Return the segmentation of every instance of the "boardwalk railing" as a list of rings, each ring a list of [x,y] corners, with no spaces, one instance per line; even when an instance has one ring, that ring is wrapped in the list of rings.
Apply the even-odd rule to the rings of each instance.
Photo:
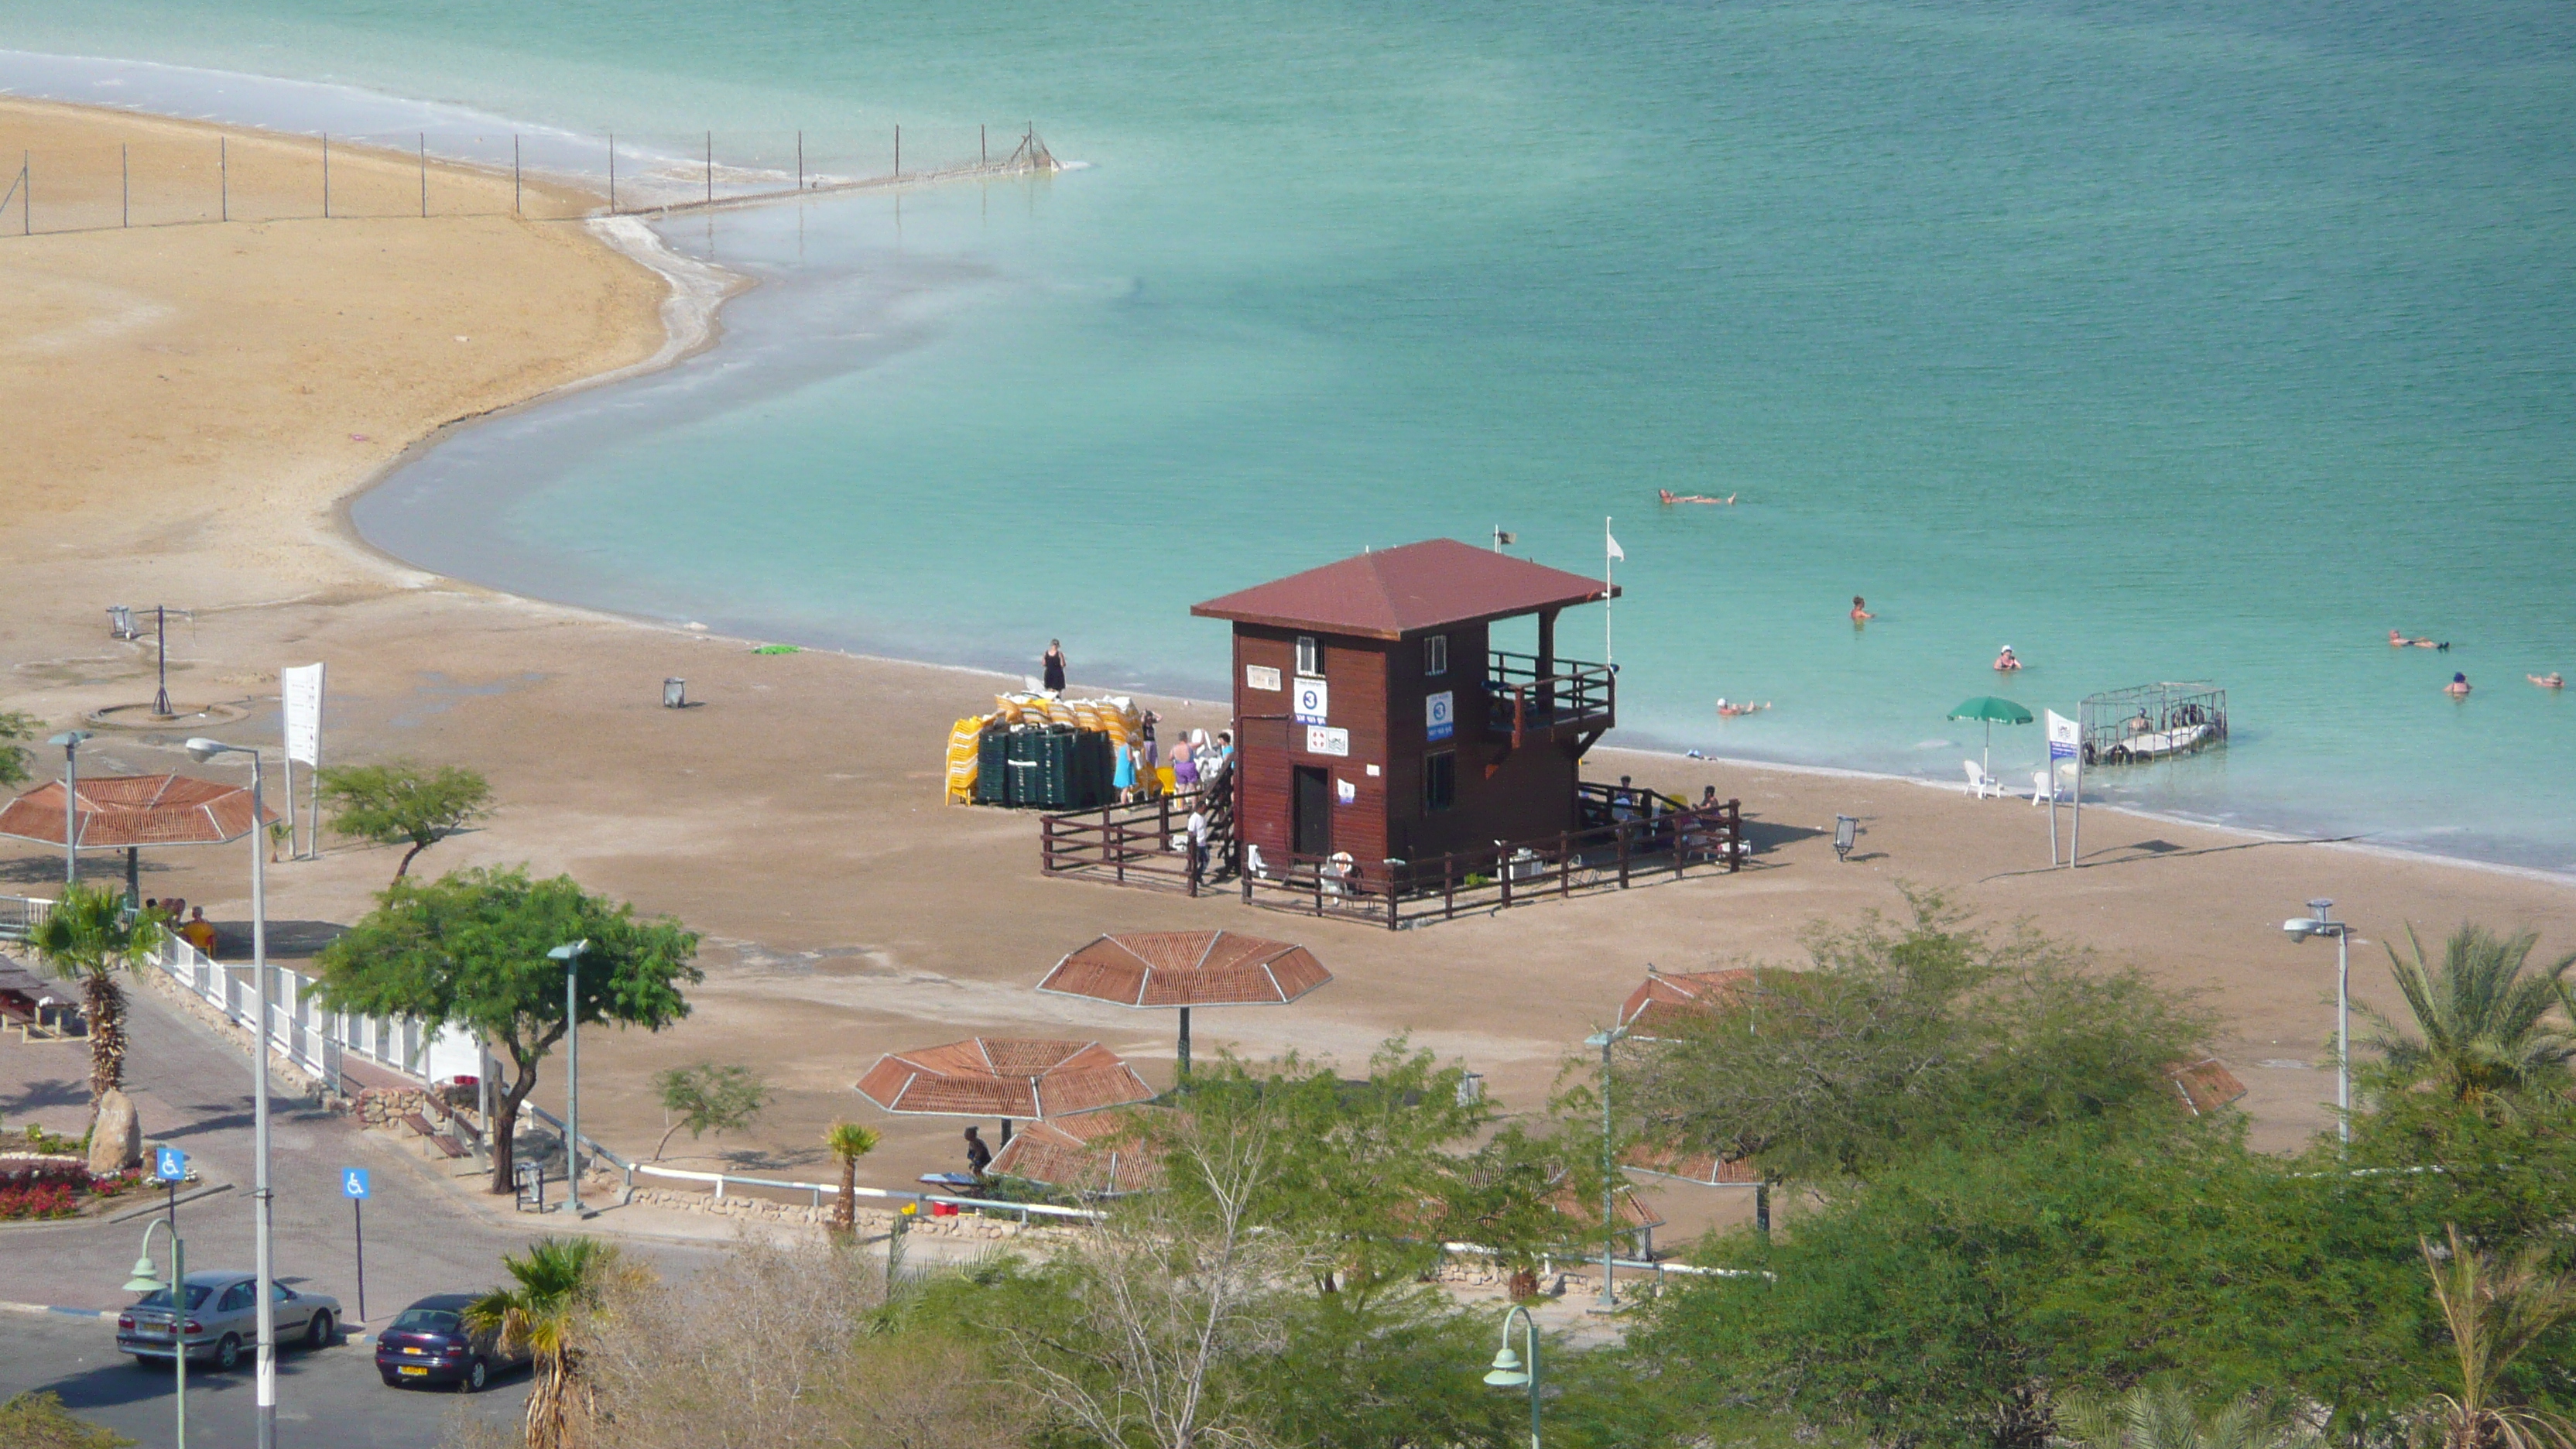
[[[859,1186],[853,1186],[853,1198],[947,1205],[991,1213],[1016,1214],[1024,1224],[1032,1215],[1074,1221],[1099,1222],[1105,1215],[1097,1211],[1046,1204],[1001,1201]],[[841,1189],[835,1184],[791,1181],[663,1167],[655,1164],[636,1164],[627,1168],[630,1187],[636,1174],[668,1179],[713,1184],[713,1197],[724,1199],[728,1185],[808,1194],[812,1206],[820,1207],[826,1195],[837,1198]]]
[[[1041,866],[1048,875],[1077,875],[1118,884],[1172,890],[1195,896],[1233,871],[1234,849],[1233,792],[1229,776],[1202,786],[1144,801],[1045,816],[1041,819]],[[1194,810],[1206,813],[1209,837],[1203,858],[1195,860],[1189,846],[1187,823]]]
[[[310,994],[315,979],[303,973],[272,964],[272,997],[266,1013],[266,1036],[272,1048],[332,1091],[344,1091],[342,1061],[351,1055],[415,1080],[424,1080],[430,1035],[416,1019],[371,1017],[325,1010]],[[177,937],[167,937],[152,958],[154,968],[246,1030],[254,1029],[258,993],[249,964],[216,962]]]
[[[1643,802],[1629,806],[1636,814],[1580,830],[1420,859],[1361,862],[1345,855],[1269,857],[1255,848],[1246,849],[1237,884],[1247,904],[1384,923],[1392,931],[1422,920],[1526,904],[1543,897],[1628,888],[1646,880],[1682,876],[1694,867],[1739,871],[1749,849],[1742,835],[1740,801],[1648,813]]]

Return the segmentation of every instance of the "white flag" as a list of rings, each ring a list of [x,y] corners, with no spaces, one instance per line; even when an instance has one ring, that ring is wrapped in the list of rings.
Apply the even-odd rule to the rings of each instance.
[[[1610,535],[1605,526],[1605,538],[1607,545],[1607,556],[1613,562],[1625,562],[1624,552],[1617,543],[1614,536]]]
[[[285,752],[288,759],[318,767],[324,686],[324,665],[318,662],[308,666],[284,668],[280,672],[282,701],[285,721]]]

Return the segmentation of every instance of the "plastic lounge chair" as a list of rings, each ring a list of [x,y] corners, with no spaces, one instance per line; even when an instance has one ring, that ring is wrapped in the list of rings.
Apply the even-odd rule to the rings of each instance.
[[[2035,807],[2054,803],[2056,797],[2052,786],[2050,770],[2035,771],[2033,777],[2033,793],[2030,803]]]
[[[1967,778],[1972,787],[1972,791],[1977,798],[2000,798],[2005,793],[2000,780],[1989,774],[1974,760],[1965,760],[1963,764]]]

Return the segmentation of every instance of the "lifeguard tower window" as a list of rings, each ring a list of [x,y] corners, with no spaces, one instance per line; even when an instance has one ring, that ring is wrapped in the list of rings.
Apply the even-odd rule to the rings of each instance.
[[[1425,675],[1434,677],[1446,675],[1448,668],[1448,635],[1429,635],[1425,640]]]
[[[1321,677],[1323,673],[1320,646],[1316,636],[1301,635],[1296,638],[1295,651],[1296,655],[1295,668],[1298,675],[1304,677]]]
[[[1425,755],[1423,771],[1425,812],[1440,812],[1450,810],[1455,803],[1456,755],[1454,751],[1441,751]]]

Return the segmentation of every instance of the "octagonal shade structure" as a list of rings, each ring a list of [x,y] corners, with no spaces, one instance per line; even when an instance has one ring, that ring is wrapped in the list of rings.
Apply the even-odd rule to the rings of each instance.
[[[73,804],[78,849],[126,849],[230,843],[281,817],[273,810],[262,811],[255,821],[252,792],[248,788],[177,775],[81,778]],[[64,786],[58,780],[35,788],[0,808],[0,835],[61,847],[65,842]]]
[[[1129,1065],[1098,1042],[977,1037],[949,1044],[886,1054],[855,1085],[858,1092],[892,1113],[1028,1120],[1056,1118],[1149,1100],[1156,1094]]]
[[[1623,1003],[1618,1022],[1640,1040],[1667,1039],[1686,1032],[1690,1023],[1727,1004],[1749,988],[1759,988],[1755,972],[1738,967],[1707,972],[1662,972],[1650,966],[1646,979]]]
[[[1218,930],[1198,932],[1144,932],[1103,935],[1061,959],[1036,988],[1042,992],[1084,997],[1129,1007],[1158,1008],[1285,1004],[1331,981],[1330,974],[1305,947]]]
[[[1129,1193],[1160,1185],[1161,1166],[1147,1146],[1131,1137],[1141,1120],[1134,1114],[1156,1108],[1109,1111],[1032,1124],[1012,1138],[994,1157],[989,1168],[994,1175],[1020,1178],[1037,1184],[1105,1195]]]

